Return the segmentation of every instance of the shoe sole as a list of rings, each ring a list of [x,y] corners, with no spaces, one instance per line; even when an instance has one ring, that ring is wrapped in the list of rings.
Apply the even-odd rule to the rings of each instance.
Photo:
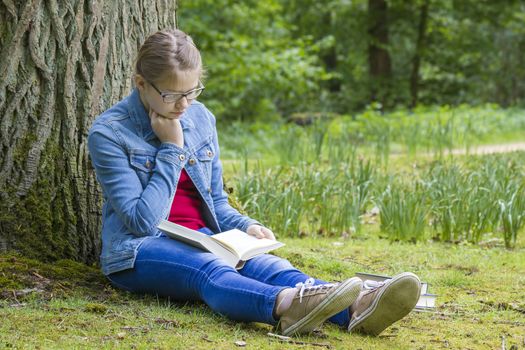
[[[348,327],[348,331],[377,336],[386,328],[402,318],[412,311],[419,299],[421,286],[419,278],[414,274],[407,272],[398,275],[385,283],[385,286],[375,299],[371,306],[358,317],[351,321]]]
[[[281,332],[285,336],[289,336],[294,334],[307,333],[312,331],[330,317],[342,311],[350,306],[357,298],[361,290],[362,284],[361,279],[354,277],[342,282],[331,294],[304,317],[286,329]]]

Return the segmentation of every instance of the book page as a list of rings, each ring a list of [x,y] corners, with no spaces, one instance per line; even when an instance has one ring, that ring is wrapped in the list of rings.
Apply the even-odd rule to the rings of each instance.
[[[218,241],[211,238],[212,237],[196,230],[193,230],[166,220],[162,220],[158,227],[162,231],[169,237],[183,242],[196,247],[210,252],[222,258],[231,266],[237,268],[237,266],[242,266],[237,255]]]
[[[166,220],[162,220],[157,227],[169,237],[183,242],[204,250],[206,250],[224,259],[228,265],[238,269],[242,268],[244,261],[249,259],[255,256],[283,246],[283,243],[267,239],[258,239],[243,232],[236,229],[217,234],[210,236],[195,230],[190,229]]]
[[[236,229],[210,236],[236,253],[241,260],[246,260],[258,254],[264,253],[282,246],[284,245],[283,243],[268,239],[265,238],[261,239],[251,236],[244,232]]]

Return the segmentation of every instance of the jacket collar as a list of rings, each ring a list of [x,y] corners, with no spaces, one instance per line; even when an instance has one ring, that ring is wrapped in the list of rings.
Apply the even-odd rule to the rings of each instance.
[[[149,116],[140,98],[139,90],[135,87],[132,92],[127,99],[128,101],[127,106],[130,117],[134,124],[140,136],[146,140],[150,140],[155,138],[156,136],[152,130]],[[191,129],[195,127],[194,123],[189,117],[188,113],[181,119],[181,125],[183,130]]]

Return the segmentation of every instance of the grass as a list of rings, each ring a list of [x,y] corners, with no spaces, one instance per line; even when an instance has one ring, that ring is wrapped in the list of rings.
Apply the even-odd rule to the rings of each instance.
[[[293,339],[307,344],[286,344],[266,334],[274,330],[269,325],[235,323],[215,314],[201,303],[182,303],[152,296],[139,296],[113,289],[95,268],[64,261],[51,267],[28,259],[6,255],[0,257],[0,276],[10,276],[11,285],[4,278],[0,285],[0,319],[0,348],[5,349],[207,349],[236,349],[235,341],[245,341],[250,349],[323,349],[314,343],[321,343],[336,349],[433,349],[438,348],[489,349],[500,348],[503,335],[508,348],[515,344],[517,349],[523,348],[525,320],[525,276],[522,271],[525,264],[525,243],[522,239],[512,251],[500,246],[492,247],[425,242],[415,244],[389,241],[378,237],[376,223],[366,227],[370,234],[336,238],[282,238],[287,245],[276,252],[307,273],[326,280],[341,280],[361,271],[384,274],[393,274],[403,271],[413,271],[430,284],[430,292],[438,294],[438,306],[435,312],[413,313],[385,331],[380,337],[372,338],[347,333],[331,324],[325,324],[319,333]],[[23,288],[37,288],[32,292],[21,295]],[[15,299],[13,292],[19,292]]]
[[[525,208],[525,175],[521,170],[525,163],[525,151],[511,153],[479,156],[460,156],[448,159],[414,162],[410,168],[396,160],[396,169],[386,172],[375,163],[358,157],[352,162],[298,162],[293,165],[273,165],[258,163],[252,166],[246,165],[237,171],[231,172],[227,180],[240,209],[263,222],[270,227],[278,227],[282,236],[329,235],[359,231],[363,217],[375,206],[379,208],[382,231],[389,234],[391,239],[413,241],[434,238],[444,241],[467,241],[476,243],[493,234],[500,234],[508,248],[513,246],[525,223],[522,213]]]
[[[260,122],[249,125],[238,122],[223,124],[219,133],[224,157],[237,159],[247,156],[251,159],[270,159],[281,164],[294,164],[301,160],[316,161],[320,159],[347,162],[358,153],[374,159],[377,163],[387,167],[393,154],[407,156],[414,160],[416,156],[428,154],[440,159],[453,149],[462,149],[468,152],[480,145],[516,141],[521,141],[525,124],[525,111],[521,109],[501,109],[494,105],[476,106],[463,105],[455,107],[445,106],[419,107],[412,111],[402,109],[384,114],[372,108],[355,115],[330,115],[314,120],[311,125],[304,127],[293,124]]]
[[[409,187],[393,184],[395,187],[388,186],[378,201],[378,205],[380,213],[381,230],[389,234],[390,238],[394,240],[415,241],[425,236],[426,220],[428,213],[428,209],[424,207],[425,198],[427,195],[425,191],[418,182]]]
[[[460,158],[458,169],[443,155],[453,147],[470,147],[500,139],[508,141],[522,136],[525,125],[522,111],[504,111],[493,106],[451,109],[445,106],[408,112],[401,111],[385,116],[372,109],[354,117],[345,116],[303,128],[293,125],[257,125],[249,126],[234,124],[221,137],[226,178],[239,207],[273,228],[287,245],[275,252],[307,273],[326,280],[341,280],[360,272],[394,275],[402,271],[413,271],[431,285],[430,292],[438,295],[436,312],[413,313],[385,331],[380,337],[372,338],[348,333],[328,323],[315,335],[294,338],[295,343],[285,343],[266,334],[274,331],[269,325],[236,323],[212,312],[202,302],[183,303],[154,296],[140,296],[114,289],[97,269],[65,260],[47,264],[14,255],[0,255],[0,349],[233,349],[238,341],[246,341],[246,348],[257,349],[419,349],[454,348],[466,349],[525,348],[525,238],[523,232],[525,206],[523,176],[524,154]],[[374,203],[383,211],[373,216],[369,210]],[[430,237],[455,243],[428,241]],[[403,153],[395,158],[391,153]]]

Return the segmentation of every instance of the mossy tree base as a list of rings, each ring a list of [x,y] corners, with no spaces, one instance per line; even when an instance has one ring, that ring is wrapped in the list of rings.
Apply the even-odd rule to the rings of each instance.
[[[157,0],[140,3],[131,0],[121,1],[92,1],[80,0],[52,1],[30,0],[14,2],[9,0],[0,2],[0,155],[0,252],[12,249],[29,256],[50,260],[69,258],[89,263],[96,261],[100,250],[99,236],[102,196],[87,154],[86,136],[93,119],[102,111],[130,92],[133,57],[146,36],[159,29],[176,26],[176,1]]]

